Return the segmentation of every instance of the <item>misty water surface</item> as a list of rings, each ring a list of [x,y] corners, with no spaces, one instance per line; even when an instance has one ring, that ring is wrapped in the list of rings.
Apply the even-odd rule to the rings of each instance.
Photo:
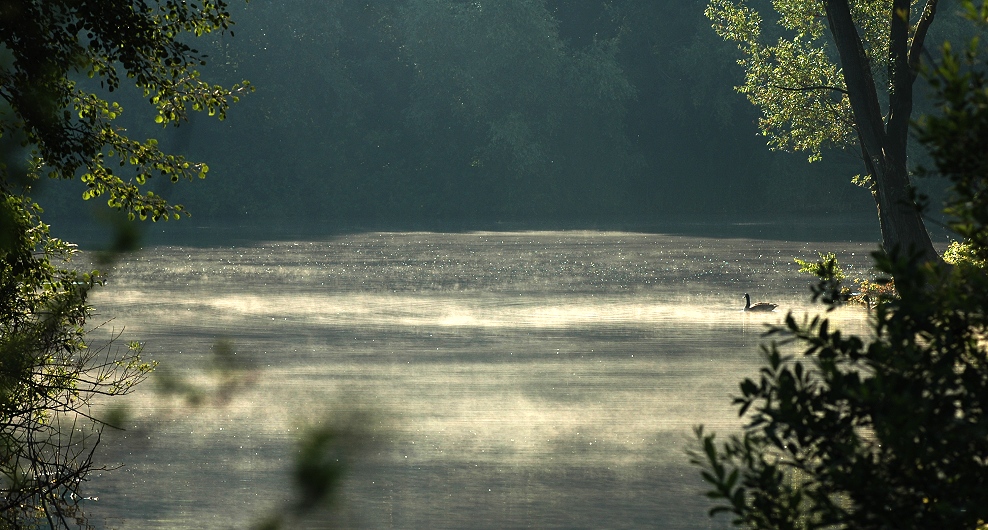
[[[797,274],[792,258],[814,258],[818,250],[835,251],[852,272],[864,275],[874,243],[807,243],[602,232],[520,232],[516,233],[374,233],[342,236],[327,240],[210,248],[154,247],[125,258],[92,301],[109,321],[100,333],[124,330],[124,339],[145,341],[145,353],[168,369],[201,382],[216,341],[232,340],[238,358],[253,363],[255,379],[223,407],[194,411],[155,397],[152,380],[128,400],[133,415],[126,432],[106,436],[103,457],[125,467],[96,477],[89,487],[98,500],[85,504],[98,521],[115,528],[242,528],[287,498],[292,442],[305,424],[361,413],[370,435],[357,455],[339,500],[338,524],[361,528],[721,528],[725,524],[708,519],[700,482],[684,455],[696,423],[727,433],[739,424],[729,400],[741,379],[757,370],[759,335],[767,323],[780,321],[785,311],[808,312],[808,277]],[[740,313],[743,293],[781,304],[779,313],[760,315]],[[859,329],[864,312],[850,307],[833,315],[847,327]]]

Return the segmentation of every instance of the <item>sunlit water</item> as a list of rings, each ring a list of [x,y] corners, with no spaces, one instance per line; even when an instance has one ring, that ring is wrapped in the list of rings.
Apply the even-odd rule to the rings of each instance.
[[[724,520],[710,520],[697,471],[686,462],[694,424],[728,434],[740,424],[729,401],[740,379],[758,370],[760,333],[790,310],[798,314],[816,310],[808,303],[808,277],[797,273],[792,257],[813,258],[818,250],[835,251],[850,270],[865,276],[873,243],[796,243],[742,239],[709,239],[611,232],[529,232],[523,233],[370,233],[324,240],[209,248],[155,247],[124,259],[92,301],[109,322],[100,333],[125,329],[123,339],[145,341],[145,353],[169,370],[202,382],[214,343],[232,340],[238,357],[254,363],[256,378],[223,406],[194,410],[155,395],[153,380],[128,399],[132,413],[127,432],[106,436],[102,459],[125,467],[95,477],[86,490],[99,499],[85,503],[95,522],[114,528],[245,528],[288,498],[293,442],[303,426],[361,411],[369,434],[338,497],[337,525],[361,528],[723,528]],[[781,304],[777,314],[742,314],[742,293]],[[864,310],[846,308],[832,315],[845,326],[860,330]]]

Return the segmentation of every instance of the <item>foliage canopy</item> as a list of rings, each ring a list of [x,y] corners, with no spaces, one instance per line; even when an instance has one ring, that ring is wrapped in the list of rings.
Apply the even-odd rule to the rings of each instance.
[[[809,152],[810,161],[820,160],[827,147],[847,148],[857,144],[856,123],[848,95],[848,90],[827,25],[824,1],[783,0],[772,3],[777,13],[776,28],[766,27],[764,17],[742,0],[712,0],[705,11],[717,34],[726,40],[736,42],[744,55],[738,62],[745,70],[745,81],[735,88],[762,112],[758,127],[773,149]],[[890,90],[890,2],[850,2],[852,16],[861,33],[861,42],[873,74],[886,93]]]
[[[18,140],[31,149],[27,178],[49,177],[63,179],[79,178],[88,186],[83,198],[106,196],[108,204],[135,217],[157,220],[176,216],[184,209],[145,189],[147,181],[155,176],[173,181],[205,177],[208,166],[160,151],[156,139],[134,140],[113,123],[124,110],[118,103],[104,99],[94,92],[97,86],[111,93],[120,88],[124,77],[156,108],[155,122],[164,125],[181,123],[192,109],[224,118],[230,103],[251,86],[246,82],[227,88],[203,82],[197,68],[205,64],[204,56],[184,42],[184,35],[198,36],[231,28],[226,1],[204,2],[201,6],[178,1],[132,2],[128,0],[6,0],[0,3],[0,41],[4,46],[4,56],[0,57],[0,97],[7,108],[1,110],[0,135]],[[130,175],[120,174],[129,167]]]
[[[808,151],[810,161],[819,160],[825,147],[859,146],[865,175],[854,180],[868,187],[876,202],[885,251],[918,249],[926,260],[940,261],[913,199],[908,164],[909,125],[913,109],[913,85],[917,75],[926,37],[937,13],[938,0],[927,0],[923,9],[913,9],[914,0],[893,0],[889,2],[842,0],[779,0],[771,3],[778,16],[776,27],[783,34],[775,39],[764,33],[762,16],[743,0],[712,0],[705,12],[721,37],[737,42],[745,57],[739,61],[745,67],[745,83],[736,88],[763,112],[758,125],[773,149]]]
[[[114,93],[129,82],[154,106],[158,125],[180,124],[192,110],[222,117],[241,92],[252,88],[245,82],[228,89],[203,82],[197,70],[205,57],[185,43],[185,37],[230,29],[226,3],[221,0],[194,4],[173,0],[138,2],[119,0],[0,0],[0,181],[0,521],[11,527],[47,525],[53,528],[86,524],[79,507],[81,484],[96,466],[92,458],[106,422],[93,416],[90,407],[95,397],[124,395],[146,378],[153,365],[140,360],[141,345],[91,347],[86,340],[87,322],[93,311],[86,301],[88,291],[103,280],[100,272],[80,273],[69,263],[76,248],[52,236],[29,195],[38,178],[79,179],[87,186],[82,198],[104,197],[109,205],[135,219],[176,219],[184,210],[146,188],[150,178],[165,178],[174,181],[206,176],[207,166],[161,151],[155,139],[133,140],[115,123],[124,108],[97,93]]]

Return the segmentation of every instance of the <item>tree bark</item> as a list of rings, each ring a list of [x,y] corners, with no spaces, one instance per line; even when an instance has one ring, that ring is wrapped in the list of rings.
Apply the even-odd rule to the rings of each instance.
[[[889,118],[887,126],[884,119],[869,61],[851,15],[848,0],[825,0],[828,23],[837,48],[866,168],[872,178],[872,192],[876,201],[882,234],[882,244],[885,251],[919,252],[924,261],[940,261],[939,255],[934,249],[920,212],[911,196],[906,153],[909,121],[912,110],[912,85],[916,77],[915,59],[919,50],[911,50],[908,35],[909,0],[894,0],[890,34],[890,65]],[[928,0],[912,44],[921,46],[927,30],[933,19],[937,0]]]

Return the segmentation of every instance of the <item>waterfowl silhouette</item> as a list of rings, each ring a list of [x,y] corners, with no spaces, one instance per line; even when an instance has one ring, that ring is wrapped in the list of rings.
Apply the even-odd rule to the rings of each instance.
[[[751,312],[769,312],[773,311],[778,307],[777,304],[761,302],[751,305],[749,293],[744,293],[745,302],[745,306],[742,311]]]

